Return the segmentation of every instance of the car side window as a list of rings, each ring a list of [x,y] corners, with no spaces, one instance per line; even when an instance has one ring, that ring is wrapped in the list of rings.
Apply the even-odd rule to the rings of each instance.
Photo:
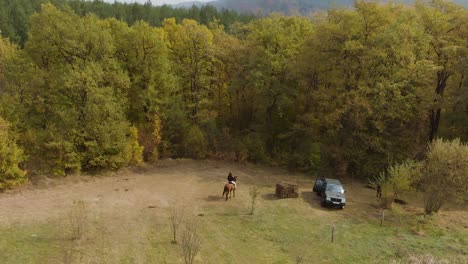
[[[316,184],[319,188],[323,188],[324,187],[324,183],[323,179],[318,179]]]

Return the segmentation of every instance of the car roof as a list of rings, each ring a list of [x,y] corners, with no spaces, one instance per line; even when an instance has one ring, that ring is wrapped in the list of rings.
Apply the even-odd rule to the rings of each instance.
[[[329,184],[333,184],[342,185],[340,181],[335,179],[325,178],[326,183]]]

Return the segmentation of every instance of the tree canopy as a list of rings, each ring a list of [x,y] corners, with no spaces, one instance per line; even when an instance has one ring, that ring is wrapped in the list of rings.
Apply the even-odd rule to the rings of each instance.
[[[15,150],[17,158],[10,160],[8,167],[61,175],[82,170],[114,169],[160,158],[222,158],[265,163],[328,176],[370,178],[391,165],[423,156],[428,142],[438,137],[468,139],[467,85],[466,72],[468,14],[465,8],[446,1],[418,2],[414,5],[357,1],[352,9],[334,9],[309,17],[272,15],[244,23],[230,23],[247,17],[238,16],[228,23],[215,15],[191,17],[184,16],[162,19],[167,16],[154,13],[178,9],[124,4],[107,4],[100,1],[59,1],[43,4],[38,0],[31,2],[29,14],[36,10],[24,28],[8,20],[0,22],[5,38],[0,41],[0,116],[5,120],[4,141],[24,151],[25,159]],[[135,10],[133,19],[126,13],[132,6]],[[116,15],[120,7],[126,17]]]

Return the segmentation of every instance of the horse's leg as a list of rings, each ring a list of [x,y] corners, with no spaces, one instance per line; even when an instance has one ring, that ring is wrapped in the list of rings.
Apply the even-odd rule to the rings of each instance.
[[[234,186],[233,191],[233,195],[235,198],[235,192],[236,188]]]

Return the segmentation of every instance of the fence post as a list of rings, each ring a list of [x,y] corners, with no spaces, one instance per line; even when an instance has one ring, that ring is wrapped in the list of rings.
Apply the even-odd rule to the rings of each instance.
[[[331,239],[331,243],[334,243],[334,237],[335,227],[333,224],[332,229],[332,234]]]

